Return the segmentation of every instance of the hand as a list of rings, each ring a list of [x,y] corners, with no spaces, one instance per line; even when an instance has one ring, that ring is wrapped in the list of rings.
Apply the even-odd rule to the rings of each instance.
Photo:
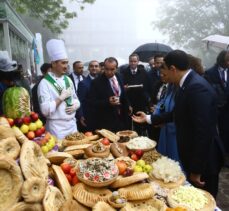
[[[132,118],[133,121],[137,123],[145,123],[146,121],[146,114],[143,112],[140,111],[136,113],[138,115],[133,115]]]
[[[124,89],[127,90],[128,88],[128,84],[126,84],[125,86],[124,84]]]
[[[84,117],[82,117],[80,118],[80,122],[85,128],[87,126],[86,122],[84,121],[86,121]]]
[[[71,106],[67,106],[65,110],[65,111],[67,114],[71,114],[76,111],[79,107],[77,104],[78,103],[75,103]]]
[[[63,89],[59,97],[60,100],[63,101],[67,98],[70,97],[72,92],[70,87],[67,89]]]
[[[204,181],[201,181],[201,175],[199,174],[195,174],[191,173],[189,177],[189,179],[193,184],[194,185],[198,187],[202,187],[206,184],[205,183]]]
[[[113,96],[112,95],[109,99],[110,104],[114,106],[120,105],[119,97]]]

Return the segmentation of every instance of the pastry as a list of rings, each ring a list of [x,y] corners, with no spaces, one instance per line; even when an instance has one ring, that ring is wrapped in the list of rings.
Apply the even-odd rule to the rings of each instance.
[[[110,147],[110,150],[114,157],[117,158],[123,156],[128,156],[128,151],[125,145],[120,143],[114,142],[116,143],[112,143]]]
[[[48,179],[48,171],[47,160],[43,154],[39,145],[38,145],[32,141],[27,141],[29,142],[24,142],[21,149],[20,158],[20,164],[23,174],[26,179],[28,179],[32,177],[38,177],[43,179],[46,180]]]
[[[116,142],[121,138],[115,134],[114,133],[110,131],[105,129],[103,129],[95,131],[104,137],[108,138],[111,142]]]
[[[52,164],[60,165],[63,161],[64,160],[67,158],[72,158],[73,156],[68,153],[64,152],[49,152],[46,157],[47,157]]]
[[[40,178],[36,177],[32,177],[28,179],[23,183],[23,184],[21,193],[23,198],[25,202],[32,203],[40,202],[43,200],[46,190],[47,182],[44,180]]]
[[[73,199],[71,200],[65,201],[63,205],[60,209],[60,211],[90,211],[89,208],[86,207],[77,202],[77,201]]]
[[[120,195],[125,197],[128,201],[137,200],[143,200],[152,198],[154,194],[153,190],[150,184],[146,183],[140,183],[138,184],[130,185],[119,189],[118,191]]]
[[[121,176],[118,176],[118,177],[115,182],[113,182],[110,186],[110,187],[115,188],[119,188],[133,184],[139,182],[148,178],[149,178],[148,174],[143,172],[139,173],[134,173],[133,175],[125,177]]]
[[[90,144],[90,142],[95,140],[99,138],[99,136],[98,135],[94,135],[86,137],[83,133],[78,133],[77,131],[77,133],[70,135],[69,135],[62,141],[62,145],[65,146],[81,145],[84,144]]]
[[[18,202],[21,196],[21,189],[23,182],[23,178],[22,173],[19,167],[13,159],[4,157],[0,157],[0,210],[8,210],[8,208],[12,206]]]
[[[0,140],[0,155],[7,156],[11,158],[16,160],[18,157],[20,153],[20,146],[18,142],[15,137],[10,137]]]
[[[120,131],[115,134],[118,135],[120,137],[129,137],[130,139],[133,138],[138,137],[138,136],[137,132],[130,130],[123,130],[125,131]]]
[[[89,148],[84,149],[85,154],[88,158],[92,157],[105,158],[109,156],[110,152],[110,151],[109,147],[105,147],[102,143],[99,142],[94,145],[87,147]]]
[[[90,187],[82,183],[77,183],[73,188],[73,194],[74,198],[82,204],[88,207],[93,207],[96,203],[100,201],[104,201],[107,202],[109,197],[112,195],[112,192],[109,190],[105,188],[96,188]]]
[[[62,192],[65,199],[66,200],[72,200],[73,196],[72,195],[72,190],[70,185],[64,173],[61,168],[62,167],[60,167],[56,165],[52,165],[52,168],[54,172],[54,177],[57,184],[57,186],[61,191]]]
[[[41,204],[37,203],[30,203],[20,202],[16,204],[7,211],[43,211],[43,208]]]
[[[98,201],[92,209],[92,211],[114,211],[117,209],[112,208],[108,203],[101,201],[99,201],[99,203]]]
[[[45,196],[43,200],[43,203],[44,211],[59,211],[59,210],[63,205],[65,201],[63,196],[59,189],[53,186],[48,186],[46,191]]]

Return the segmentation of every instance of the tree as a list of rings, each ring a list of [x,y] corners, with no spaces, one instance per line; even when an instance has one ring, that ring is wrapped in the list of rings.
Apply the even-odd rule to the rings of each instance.
[[[67,28],[68,24],[68,20],[78,16],[77,15],[76,12],[69,12],[63,3],[63,0],[10,0],[10,4],[14,7],[19,14],[22,14],[31,16],[39,19],[43,22],[43,26],[48,28],[54,33],[60,34],[61,33],[63,29]],[[80,9],[84,9],[84,4],[87,3],[93,3],[96,1],[94,0],[71,0],[78,3],[80,8]]]
[[[168,34],[171,44],[175,44],[188,49],[198,49],[201,45],[201,40],[205,37],[212,34],[229,35],[229,0],[178,0],[170,1],[161,1],[160,13],[161,15],[160,19],[153,23],[158,29],[164,33]]]

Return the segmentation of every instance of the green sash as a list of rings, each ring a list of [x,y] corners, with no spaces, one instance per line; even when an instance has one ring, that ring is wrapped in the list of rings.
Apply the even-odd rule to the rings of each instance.
[[[61,86],[57,83],[56,82],[50,75],[51,74],[46,74],[44,78],[49,82],[50,82],[51,86],[52,84],[53,86],[58,93],[60,95],[62,91],[62,87],[59,87]],[[68,77],[64,75],[64,79],[66,88],[67,90],[70,86],[70,83]],[[67,105],[67,106],[71,106],[72,104],[72,98],[71,96],[66,99],[65,100],[65,101]]]

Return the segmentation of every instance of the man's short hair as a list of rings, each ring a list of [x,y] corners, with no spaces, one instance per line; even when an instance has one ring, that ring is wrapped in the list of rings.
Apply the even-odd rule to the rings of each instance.
[[[82,63],[81,61],[75,61],[73,64],[73,68],[74,70],[74,66],[77,64]]]
[[[222,50],[218,55],[216,60],[216,64],[222,67],[223,66],[225,65],[225,58],[226,54],[229,54],[229,51],[225,50]]]
[[[180,50],[174,50],[170,52],[165,56],[164,61],[167,67],[169,68],[173,65],[174,66],[178,69],[181,70],[185,70],[189,69],[189,60],[188,56],[184,51]]]
[[[133,57],[137,57],[138,61],[139,59],[139,55],[135,53],[134,53],[129,56],[129,60]]]
[[[157,58],[162,58],[166,57],[162,54],[158,53],[159,54],[155,54],[153,58],[154,58],[155,61]]]
[[[43,66],[40,67],[40,69],[43,75],[44,74],[45,74],[49,71],[47,70],[51,68],[51,64],[49,63],[45,63],[41,65]]]
[[[109,57],[104,60],[104,64],[107,62],[112,63],[110,62],[115,62],[116,64],[117,69],[118,67],[118,60],[114,57]]]

